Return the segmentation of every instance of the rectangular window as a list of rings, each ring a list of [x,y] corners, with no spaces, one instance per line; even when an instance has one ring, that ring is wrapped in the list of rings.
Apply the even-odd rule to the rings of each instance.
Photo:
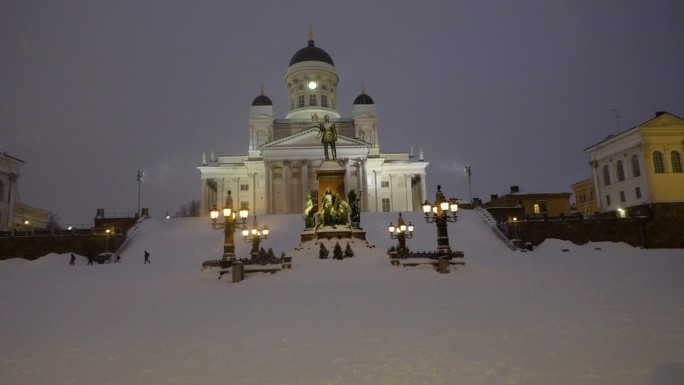
[[[381,187],[384,188],[389,188],[390,186],[390,185],[389,181],[381,181]]]
[[[351,171],[351,176],[353,177],[357,176],[357,171]]]
[[[310,193],[311,197],[313,202],[317,202],[318,200],[318,190],[311,190]]]
[[[327,95],[321,95],[321,106],[324,107],[328,107],[327,99]]]
[[[635,195],[637,199],[641,199],[642,196],[640,187],[636,187],[635,190]]]
[[[304,95],[299,95],[298,98],[298,108],[300,108],[305,107],[305,99]]]
[[[625,203],[626,199],[624,191],[620,191],[620,198],[621,202]]]
[[[540,203],[534,203],[533,205],[533,209],[535,214],[543,214],[547,212],[546,209],[546,203]]]
[[[672,169],[674,173],[682,173],[683,171],[682,165],[682,161],[680,153],[676,151],[672,151],[671,153],[671,157]]]
[[[391,210],[390,205],[390,198],[382,198],[382,211],[384,212],[388,212]]]
[[[606,202],[607,206],[610,206],[611,204],[611,198],[609,194],[607,194],[606,197]]]
[[[317,105],[317,101],[316,96],[315,94],[310,94],[309,97],[309,105],[311,106],[315,106]]]
[[[299,91],[300,90],[303,90],[304,88],[304,86],[301,82],[298,86]]]
[[[240,190],[243,191],[249,191],[249,185],[243,184],[240,185]]]

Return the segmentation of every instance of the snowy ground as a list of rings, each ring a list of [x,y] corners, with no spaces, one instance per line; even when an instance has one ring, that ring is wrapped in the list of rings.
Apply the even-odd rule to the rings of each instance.
[[[223,233],[211,230],[207,218],[153,219],[144,222],[117,264],[86,266],[82,257],[75,268],[68,266],[68,255],[50,255],[33,262],[18,260],[0,262],[0,384],[277,384],[281,385],[328,384],[684,384],[684,250],[640,250],[621,244],[592,244],[581,246],[555,240],[547,241],[532,253],[511,252],[487,227],[476,212],[463,211],[458,223],[449,225],[452,249],[464,251],[467,265],[442,276],[429,267],[392,267],[385,253],[393,242],[385,232],[390,220],[396,222],[397,213],[363,214],[362,225],[375,249],[352,243],[356,257],[342,261],[317,259],[318,245],[294,253],[293,270],[271,274],[253,274],[237,285],[217,278],[216,272],[200,272],[201,261],[221,257]],[[259,217],[259,222],[270,226],[273,235],[263,244],[277,253],[293,251],[304,223],[299,215]],[[416,236],[407,242],[413,251],[436,249],[435,224],[425,224],[419,213],[404,213],[404,218],[416,224]],[[238,254],[245,257],[249,246],[239,241]],[[143,250],[150,251],[152,264],[143,265]]]

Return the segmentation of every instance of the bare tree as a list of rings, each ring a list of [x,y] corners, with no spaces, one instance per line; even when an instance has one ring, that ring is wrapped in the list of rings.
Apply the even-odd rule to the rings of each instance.
[[[194,200],[181,206],[177,212],[176,212],[175,216],[180,217],[198,217],[201,215],[200,211],[201,203],[198,201]]]
[[[58,213],[49,210],[48,214],[47,229],[50,230],[56,230],[60,229]]]

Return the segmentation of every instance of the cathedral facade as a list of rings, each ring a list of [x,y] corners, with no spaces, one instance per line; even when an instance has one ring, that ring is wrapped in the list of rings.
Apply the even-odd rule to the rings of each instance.
[[[319,192],[318,171],[325,162],[324,148],[320,136],[321,122],[328,121],[336,126],[335,160],[344,170],[344,200],[352,189],[360,199],[361,211],[419,211],[426,196],[426,165],[421,150],[418,160],[410,153],[383,153],[380,149],[378,122],[374,100],[363,90],[353,103],[351,117],[342,117],[337,110],[337,89],[339,79],[332,59],[326,51],[314,45],[313,35],[310,31],[308,45],[297,51],[291,58],[286,77],[289,107],[285,118],[275,118],[272,100],[262,92],[251,103],[249,118],[249,147],[246,155],[204,155],[198,169],[201,174],[201,202],[203,212],[224,206],[229,190],[235,207],[248,208],[252,214],[285,214],[302,212],[308,195],[317,203]]]

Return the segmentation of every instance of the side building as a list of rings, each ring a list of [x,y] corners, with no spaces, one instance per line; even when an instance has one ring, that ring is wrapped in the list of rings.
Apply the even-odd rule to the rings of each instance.
[[[661,111],[653,118],[617,135],[610,136],[604,140],[585,149],[591,164],[591,178],[596,197],[597,211],[602,214],[617,213],[621,216],[649,216],[655,204],[666,210],[682,209],[684,205],[684,170],[682,161],[684,150],[684,119],[669,113]]]
[[[14,227],[15,205],[17,194],[17,184],[20,173],[20,169],[25,163],[24,161],[14,157],[5,153],[0,153],[0,231],[9,231]]]
[[[49,211],[24,204],[19,200],[18,187],[18,182],[20,174],[20,169],[25,163],[24,161],[5,153],[0,153],[0,231],[8,232],[13,230],[26,231],[37,229],[48,229],[50,215]]]
[[[405,152],[387,153],[381,152],[377,113],[374,101],[361,86],[361,93],[353,102],[351,117],[342,117],[337,109],[338,76],[332,59],[326,51],[314,45],[313,33],[309,31],[309,40],[307,46],[297,51],[291,58],[285,79],[287,84],[288,112],[284,118],[276,118],[272,101],[263,91],[251,103],[249,118],[249,148],[245,155],[202,155],[202,163],[198,168],[201,174],[201,205],[204,212],[223,206],[229,190],[237,208],[247,208],[255,214],[278,214],[299,213],[303,211],[307,195],[318,201],[319,188],[317,172],[325,161],[318,125],[327,119],[336,125],[337,134],[335,159],[344,169],[345,200],[349,191],[354,190],[359,198],[362,211],[419,211],[426,196],[426,166],[421,150],[418,159]]]

